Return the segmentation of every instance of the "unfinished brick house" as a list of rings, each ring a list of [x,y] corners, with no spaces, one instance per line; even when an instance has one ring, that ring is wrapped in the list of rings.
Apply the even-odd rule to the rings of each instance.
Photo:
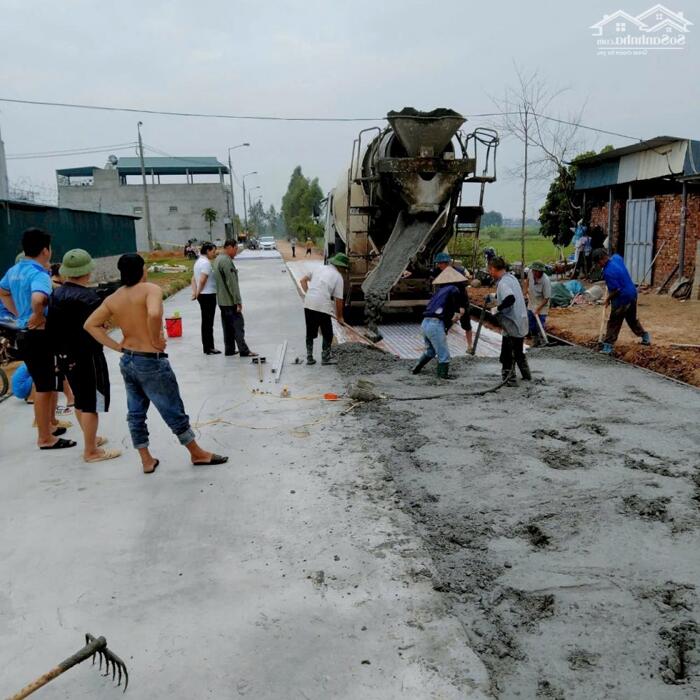
[[[622,254],[636,284],[646,283],[656,287],[680,277],[693,278],[700,239],[700,141],[662,136],[594,156],[580,161],[575,186],[590,226],[600,226],[609,238],[611,250]]]

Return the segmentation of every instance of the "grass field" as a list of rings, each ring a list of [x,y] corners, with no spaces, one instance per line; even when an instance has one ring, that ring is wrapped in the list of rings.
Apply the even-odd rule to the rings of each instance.
[[[521,261],[521,242],[519,236],[513,235],[506,237],[502,235],[490,236],[488,231],[484,231],[479,239],[481,248],[491,247],[508,262]],[[538,234],[529,233],[525,237],[525,263],[528,264],[536,260],[540,260],[546,263],[558,261],[559,257],[559,249],[548,239],[542,237]],[[473,240],[461,238],[452,240],[448,246],[449,251],[455,256],[464,255],[473,247]],[[562,249],[562,253],[565,257],[573,252],[573,245]]]
[[[190,285],[192,274],[192,268],[195,261],[187,259],[182,256],[176,257],[155,257],[146,256],[146,265],[157,264],[181,265],[187,268],[186,272],[179,273],[163,273],[149,272],[148,277],[148,281],[155,283],[163,289],[163,297],[165,298]]]

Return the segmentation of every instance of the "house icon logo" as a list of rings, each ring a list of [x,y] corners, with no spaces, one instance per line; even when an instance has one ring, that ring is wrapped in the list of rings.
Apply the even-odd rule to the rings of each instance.
[[[690,27],[694,24],[683,16],[683,12],[674,12],[659,3],[649,9],[635,16],[623,10],[604,15],[602,19],[591,26],[592,33],[596,40],[596,46],[599,55],[646,55],[650,51],[668,50],[677,51],[685,48]]]

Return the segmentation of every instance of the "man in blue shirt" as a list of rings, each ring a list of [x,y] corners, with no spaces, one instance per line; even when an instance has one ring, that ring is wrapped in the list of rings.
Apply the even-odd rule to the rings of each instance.
[[[611,306],[610,316],[607,323],[607,329],[603,344],[602,353],[610,355],[613,350],[613,346],[619,335],[624,320],[633,332],[642,339],[642,345],[651,345],[649,333],[644,330],[637,317],[637,289],[620,255],[614,254],[610,257],[605,249],[600,248],[593,252],[593,262],[601,268],[603,277],[606,283],[608,291],[606,306]]]
[[[61,383],[56,364],[56,358],[46,332],[46,313],[52,289],[51,281],[47,268],[51,258],[51,235],[39,228],[29,228],[22,233],[22,245],[25,257],[9,269],[0,282],[0,301],[15,317],[20,334],[18,338],[18,348],[34,382],[36,393],[34,408],[38,434],[38,446],[42,449],[59,449],[76,446],[76,442],[58,437],[66,428],[54,429],[51,420],[54,416],[58,389]]]

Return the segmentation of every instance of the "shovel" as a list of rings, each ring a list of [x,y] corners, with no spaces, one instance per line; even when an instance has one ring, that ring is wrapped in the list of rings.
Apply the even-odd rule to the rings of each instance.
[[[476,352],[477,346],[487,310],[485,304],[481,310],[478,326],[475,334],[474,339],[471,350],[471,355],[474,356]]]
[[[91,657],[95,664],[95,656],[99,656],[99,668],[101,672],[103,660],[105,665],[105,671],[104,676],[110,676],[110,667],[113,682],[118,673],[117,687],[121,685],[123,674],[125,682],[123,690],[125,692],[128,685],[128,673],[125,663],[109,649],[105,638],[101,636],[97,638],[88,633],[84,636],[86,643],[80,650],[28,685],[16,694],[9,697],[8,700],[22,700],[31,694],[71,668]]]

